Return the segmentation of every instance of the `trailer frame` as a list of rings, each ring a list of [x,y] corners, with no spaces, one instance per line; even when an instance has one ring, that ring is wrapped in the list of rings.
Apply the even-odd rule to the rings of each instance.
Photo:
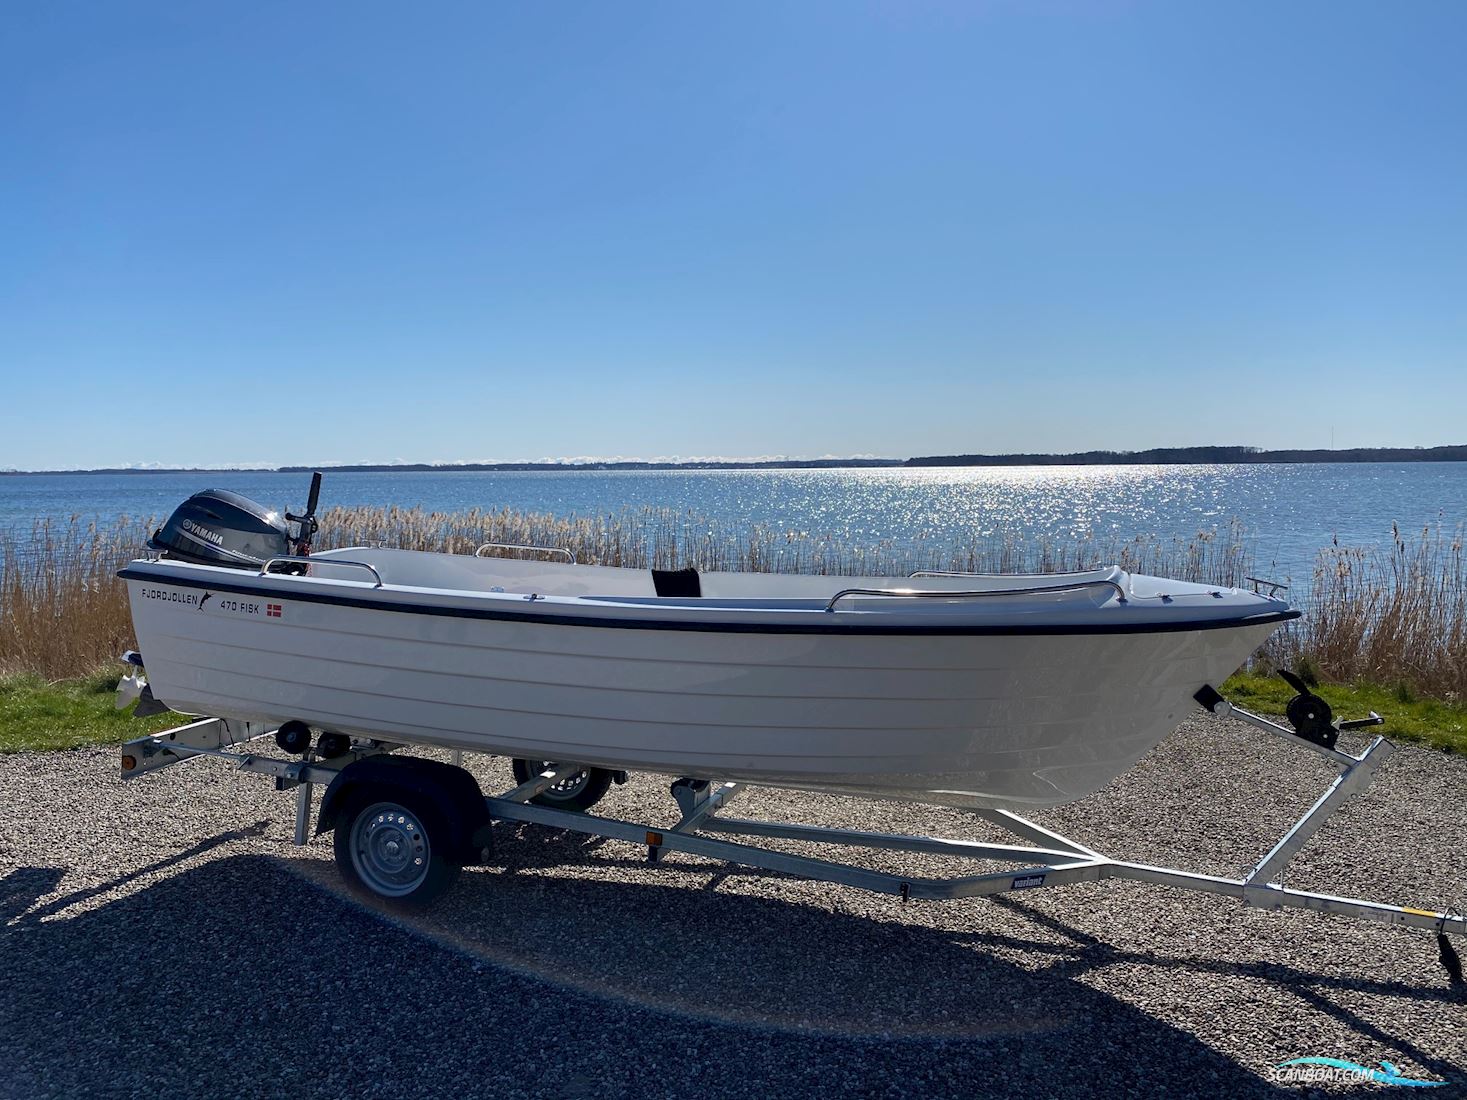
[[[1243,878],[1230,878],[1116,859],[1006,810],[975,805],[962,807],[1024,842],[1019,844],[855,830],[731,816],[722,812],[751,787],[747,783],[683,778],[670,785],[680,816],[675,826],[661,827],[536,804],[533,799],[583,769],[576,763],[554,764],[526,782],[483,801],[490,821],[537,824],[645,846],[650,862],[677,852],[910,899],[953,900],[1112,879],[1129,880],[1237,899],[1246,906],[1268,909],[1296,908],[1374,921],[1436,933],[1442,962],[1455,984],[1462,981],[1461,963],[1446,934],[1467,935],[1467,916],[1456,910],[1431,910],[1295,889],[1281,882],[1288,865],[1348,799],[1369,785],[1395,746],[1379,735],[1354,756],[1263,717],[1236,707],[1208,687],[1197,694],[1200,703],[1214,714],[1243,722],[1327,759],[1340,774]],[[251,745],[276,731],[264,724],[208,716],[165,732],[131,740],[122,747],[122,778],[129,780],[196,758],[222,759],[242,771],[271,776],[278,790],[296,789],[294,844],[309,843],[313,787],[338,780],[359,760],[405,748],[404,744],[368,739],[353,740],[347,754],[326,760],[309,750],[296,761],[252,750]],[[790,853],[726,836],[807,842],[841,848],[889,850],[1010,864],[1010,869],[944,877],[906,876],[837,860]],[[1375,716],[1340,728],[1381,722]],[[462,752],[454,751],[450,764],[461,766]]]

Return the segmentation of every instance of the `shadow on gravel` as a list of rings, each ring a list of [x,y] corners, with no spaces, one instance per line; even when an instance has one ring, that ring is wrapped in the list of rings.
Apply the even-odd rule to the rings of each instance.
[[[39,899],[55,890],[65,873],[61,868],[25,867],[12,871],[0,880],[0,922],[8,922],[33,906]]]
[[[25,913],[27,920],[33,921],[107,893],[143,877],[160,872],[232,842],[262,836],[268,829],[268,821],[262,820],[251,825],[223,832],[200,841],[169,856],[95,886],[72,892],[55,899],[45,905]],[[34,894],[32,900],[16,910],[16,914],[29,908],[34,901],[55,889],[65,872],[54,868],[25,868],[0,883],[0,909],[4,908],[5,884],[18,877],[22,882],[27,874],[39,882],[49,875],[52,885]]]
[[[442,908],[416,926],[385,920],[263,855],[216,858],[109,901],[102,886],[25,909],[59,884],[53,868],[21,868],[0,881],[11,915],[0,932],[0,1095],[81,1094],[339,1096],[666,1096],[687,1094],[904,1096],[1190,1094],[1262,1096],[1278,1090],[1189,1035],[1074,979],[1072,969],[1028,971],[945,932],[810,908],[784,900],[651,884],[485,871],[467,874]]]
[[[1172,958],[1149,952],[1126,951],[1060,922],[1015,899],[1000,896],[990,899],[995,905],[1023,915],[1029,921],[1067,939],[1068,943],[1059,944],[986,933],[958,933],[963,940],[990,947],[1005,947],[1058,956],[1059,960],[1049,972],[1057,976],[1079,977],[1089,970],[1110,965],[1133,965],[1252,978],[1283,988],[1320,1012],[1335,1019],[1360,1036],[1384,1047],[1399,1049],[1443,1080],[1460,1079],[1461,1067],[1413,1044],[1408,1037],[1386,1032],[1329,996],[1330,990],[1399,998],[1418,1002],[1420,1014],[1462,1014],[1467,996],[1460,987],[1448,984],[1444,974],[1441,987],[1412,986],[1401,982],[1316,974],[1284,964],[1270,962],[1248,963],[1192,957]]]

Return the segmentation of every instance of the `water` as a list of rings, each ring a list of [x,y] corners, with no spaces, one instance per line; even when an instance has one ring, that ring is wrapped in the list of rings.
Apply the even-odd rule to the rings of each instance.
[[[905,469],[738,471],[326,472],[321,505],[418,505],[438,511],[505,507],[567,516],[612,513],[644,506],[667,507],[713,520],[728,531],[754,525],[837,536],[848,543],[999,536],[1073,538],[1078,536],[1187,538],[1235,519],[1242,525],[1258,571],[1280,578],[1309,576],[1317,551],[1336,538],[1345,545],[1384,545],[1395,521],[1408,533],[1439,523],[1450,530],[1467,520],[1467,463],[1371,464],[998,467]],[[40,516],[112,519],[119,515],[164,517],[189,494],[204,487],[226,487],[280,508],[303,506],[309,475],[254,472],[105,475],[52,474],[0,476],[0,529],[24,529]]]

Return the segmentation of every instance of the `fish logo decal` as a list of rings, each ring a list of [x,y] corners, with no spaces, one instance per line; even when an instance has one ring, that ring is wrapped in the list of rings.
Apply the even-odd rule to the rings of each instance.
[[[200,599],[197,605],[197,610],[202,610],[205,603],[211,598],[212,593],[206,591]]]

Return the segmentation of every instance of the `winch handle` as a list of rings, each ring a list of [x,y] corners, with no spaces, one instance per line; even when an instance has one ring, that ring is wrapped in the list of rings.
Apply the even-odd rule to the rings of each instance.
[[[1276,669],[1279,676],[1294,690],[1301,695],[1314,695],[1308,685],[1299,677],[1288,669]]]

